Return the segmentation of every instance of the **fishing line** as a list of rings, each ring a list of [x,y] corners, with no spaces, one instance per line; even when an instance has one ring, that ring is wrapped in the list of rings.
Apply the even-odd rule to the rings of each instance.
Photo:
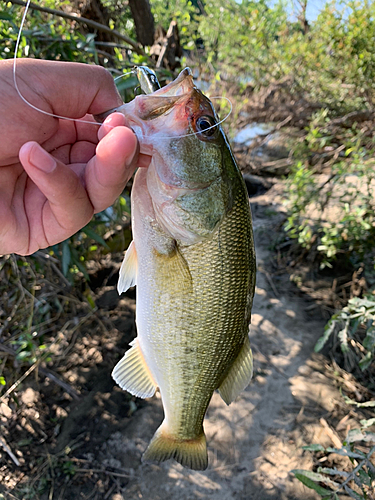
[[[28,101],[22,94],[18,86],[17,81],[16,75],[17,55],[20,43],[21,36],[29,7],[31,0],[27,0],[24,13],[21,22],[15,48],[13,60],[13,78],[14,86],[20,98],[29,106],[33,109],[45,115],[56,118],[71,121],[83,123],[101,127],[100,123],[90,121],[81,119],[76,119],[55,114],[46,111],[37,107]],[[114,79],[115,81],[128,75],[133,73],[135,71],[132,70]]]
[[[16,42],[13,60],[13,78],[14,86],[19,96],[23,102],[33,109],[45,115],[55,118],[70,121],[78,122],[96,126],[101,126],[101,124],[91,121],[66,117],[51,113],[39,108],[28,101],[22,94],[18,86],[16,73],[17,63],[17,56],[20,44],[23,29],[31,1],[32,0],[27,0],[24,13],[23,14],[19,30]],[[219,126],[222,123],[229,117],[232,112],[233,107],[231,102],[227,97],[221,96],[215,96],[210,98],[210,100],[217,99],[224,99],[230,104],[230,109],[227,115],[221,120],[208,128],[204,129],[204,132]],[[182,138],[200,134],[193,132],[178,136],[161,136],[157,135],[158,139]],[[136,72],[131,70],[113,79],[115,82],[118,80]],[[158,96],[161,97],[169,97],[167,96]],[[145,137],[150,137],[146,135]]]
[[[135,72],[135,70],[133,69],[129,71],[114,78],[114,82],[115,82],[120,79],[131,74],[134,74]]]

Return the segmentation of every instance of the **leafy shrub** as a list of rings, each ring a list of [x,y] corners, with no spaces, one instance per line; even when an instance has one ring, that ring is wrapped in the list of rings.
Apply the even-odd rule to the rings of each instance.
[[[315,347],[315,351],[319,352],[327,342],[330,337],[337,337],[342,351],[347,361],[346,365],[349,370],[358,365],[362,371],[368,370],[375,360],[375,299],[374,295],[368,295],[366,298],[360,298],[356,297],[349,300],[348,305],[340,311],[332,316],[325,328],[323,336],[319,339]]]
[[[324,447],[316,444],[306,446],[302,449],[323,455],[334,454],[349,458],[348,463],[351,463],[351,470],[340,470],[337,468],[318,467],[316,472],[298,469],[291,471],[295,476],[299,480],[307,487],[314,490],[321,496],[323,500],[338,500],[341,495],[349,496],[356,500],[374,500],[373,494],[375,490],[375,467],[374,463],[375,449],[375,434],[367,431],[365,429],[375,424],[375,418],[360,421],[363,427],[360,429],[354,429],[349,431],[341,448]],[[368,401],[370,402],[357,404],[361,406],[375,407],[375,401]]]
[[[277,3],[271,7],[265,0],[255,1],[248,0],[240,2],[221,0],[217,1],[207,0],[205,4],[205,15],[200,16],[199,32],[204,42],[207,61],[213,68],[244,82],[249,81],[258,84],[265,84],[284,75],[286,71],[283,66],[286,57],[282,55],[283,48],[283,35],[287,30],[287,11],[281,3]]]
[[[181,46],[186,50],[195,50],[196,46],[196,41],[200,36],[200,31],[198,26],[199,10],[195,4],[196,2],[176,0],[171,0],[167,2],[163,0],[151,0],[151,6],[154,17],[155,24],[163,27],[164,30],[167,31],[171,20],[176,20],[179,32]]]
[[[96,62],[94,38],[91,34],[86,36],[73,28],[70,21],[37,11],[29,11],[20,42],[18,57],[25,56],[45,59],[81,62]],[[0,48],[0,59],[14,58],[14,49],[21,21],[23,10],[13,4],[0,10],[0,33],[2,40]],[[54,1],[49,0],[44,3],[44,7],[59,8]]]
[[[375,165],[373,143],[354,127],[345,136],[340,147],[330,138],[327,124],[318,124],[322,117],[327,117],[327,112],[323,109],[312,121],[303,142],[294,152],[294,157],[304,157],[305,161],[296,161],[287,180],[286,194],[288,213],[286,228],[292,238],[296,238],[303,247],[310,248],[315,243],[316,250],[321,257],[322,267],[330,266],[339,254],[345,255],[354,262],[372,251],[375,246]],[[309,162],[313,157],[316,163],[313,167]]]

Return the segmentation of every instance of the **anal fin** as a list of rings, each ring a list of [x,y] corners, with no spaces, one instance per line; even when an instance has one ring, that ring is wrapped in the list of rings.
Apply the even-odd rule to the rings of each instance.
[[[244,343],[237,357],[225,378],[218,389],[221,397],[227,405],[228,405],[237,398],[242,391],[248,386],[253,374],[253,357],[250,345],[250,341],[248,335],[246,335]]]
[[[152,397],[154,395],[157,386],[154,381],[140,349],[137,338],[129,344],[133,347],[126,352],[124,356],[116,365],[112,372],[112,376],[116,383],[123,389],[140,398]]]

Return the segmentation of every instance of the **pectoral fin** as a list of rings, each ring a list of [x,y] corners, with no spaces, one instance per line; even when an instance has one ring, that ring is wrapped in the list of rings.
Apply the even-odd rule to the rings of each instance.
[[[117,284],[118,293],[120,294],[124,292],[129,288],[136,285],[137,271],[137,255],[135,247],[134,241],[132,241],[129,246],[125,254],[125,256],[120,269],[118,285]]]
[[[168,283],[168,289],[170,293],[179,292],[183,291],[183,292],[188,293],[192,291],[193,284],[192,281],[192,277],[187,263],[177,246],[168,254],[162,254],[155,251],[156,255],[156,260],[158,267],[157,273],[161,283]]]
[[[132,346],[125,354],[123,358],[117,363],[112,373],[112,377],[121,388],[140,398],[145,398],[153,396],[157,387],[154,381],[140,349],[137,338],[129,344]]]
[[[248,335],[246,335],[243,347],[241,349],[237,357],[224,380],[218,389],[221,396],[225,403],[228,405],[237,398],[242,391],[246,388],[252,378],[253,370],[253,358]]]

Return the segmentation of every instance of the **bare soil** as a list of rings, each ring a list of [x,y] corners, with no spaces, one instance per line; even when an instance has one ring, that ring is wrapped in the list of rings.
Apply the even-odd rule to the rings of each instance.
[[[234,403],[227,407],[218,394],[214,394],[205,421],[209,453],[209,469],[203,472],[191,471],[172,461],[158,465],[141,464],[141,456],[163,416],[161,401],[157,397],[144,401],[134,398],[115,385],[110,372],[136,334],[134,321],[135,301],[133,290],[119,299],[115,287],[120,257],[104,259],[98,267],[95,292],[97,312],[77,317],[75,329],[71,329],[68,337],[62,335],[63,353],[53,365],[47,363],[44,368],[68,385],[64,388],[41,373],[32,373],[15,391],[16,398],[9,398],[0,405],[1,440],[0,447],[0,499],[83,500],[191,500],[195,499],[226,500],[312,500],[320,497],[302,485],[290,472],[294,469],[311,469],[314,464],[311,452],[302,451],[302,446],[312,443],[333,446],[350,428],[358,426],[358,416],[345,405],[340,389],[350,395],[357,391],[358,384],[348,375],[334,370],[325,357],[312,354],[314,345],[322,333],[326,319],[315,299],[302,292],[291,282],[289,273],[275,273],[273,245],[284,216],[280,198],[282,183],[273,179],[271,190],[251,197],[258,269],[256,290],[250,334],[254,354],[255,374],[252,383]]]

